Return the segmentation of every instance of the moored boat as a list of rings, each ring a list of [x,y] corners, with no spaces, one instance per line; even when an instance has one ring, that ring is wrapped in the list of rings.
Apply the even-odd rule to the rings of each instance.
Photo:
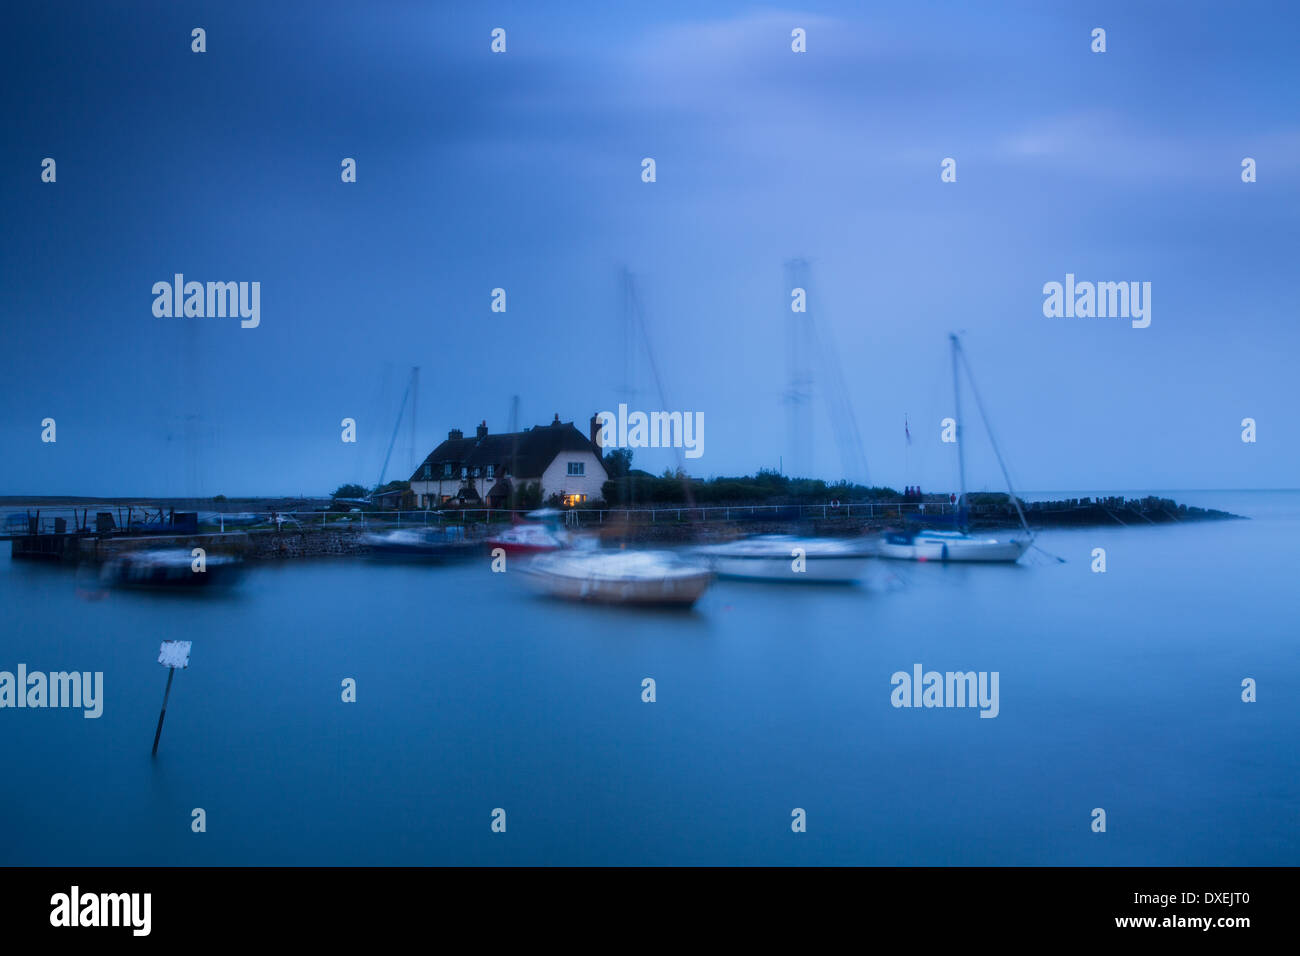
[[[463,526],[446,526],[442,527],[424,527],[365,534],[361,536],[361,543],[370,549],[371,553],[379,557],[424,560],[447,560],[473,557],[477,552],[474,543],[467,540]]]
[[[878,540],[878,552],[881,558],[920,561],[1014,563],[1033,545],[1033,536],[1011,482],[1005,462],[995,439],[958,336],[953,333],[950,337],[952,362],[957,454],[960,485],[960,492],[956,499],[957,511],[952,520],[958,531],[915,529],[887,532]],[[964,425],[961,409],[960,367],[965,367],[980,415],[984,420],[989,439],[1007,485],[1009,501],[1014,505],[1022,530],[1001,536],[990,536],[969,532],[969,512],[966,488]]]
[[[105,563],[100,572],[100,583],[119,587],[176,589],[198,589],[232,585],[242,573],[243,559],[232,555],[208,554],[199,559],[189,549],[160,549],[122,552]]]
[[[1015,535],[999,537],[977,535],[956,531],[921,531],[888,532],[881,537],[878,545],[880,558],[906,560],[953,562],[1016,562],[1032,544],[1032,537]]]
[[[675,553],[665,551],[592,550],[588,551],[567,551],[538,555],[520,570],[531,587],[543,594],[564,599],[617,605],[691,607],[709,587],[715,576],[710,569],[684,560]]]
[[[812,583],[852,583],[859,579],[875,550],[869,539],[808,538],[789,535],[761,535],[727,543],[696,548],[693,553],[708,563],[719,576],[744,579]]]
[[[492,548],[501,548],[509,555],[528,555],[555,551],[565,546],[565,540],[561,537],[563,533],[541,524],[522,523],[513,526],[488,539],[488,545]]]

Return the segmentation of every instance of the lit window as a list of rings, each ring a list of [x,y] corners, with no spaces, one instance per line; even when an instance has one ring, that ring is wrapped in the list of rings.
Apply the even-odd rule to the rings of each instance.
[[[570,461],[568,464],[568,476],[585,476],[585,462],[576,462]]]
[[[579,504],[584,503],[587,499],[587,495],[583,494],[568,494],[563,496],[563,503],[568,507],[573,507]]]

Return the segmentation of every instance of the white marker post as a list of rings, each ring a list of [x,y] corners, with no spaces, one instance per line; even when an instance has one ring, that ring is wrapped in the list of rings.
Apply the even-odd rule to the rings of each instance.
[[[192,641],[186,641],[168,640],[161,644],[158,663],[169,668],[169,673],[163,702],[153,744],[152,755],[156,756],[174,672],[177,667],[184,669],[188,667]]]

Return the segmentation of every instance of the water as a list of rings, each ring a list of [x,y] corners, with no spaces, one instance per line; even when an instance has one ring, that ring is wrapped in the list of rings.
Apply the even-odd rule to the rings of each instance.
[[[74,572],[0,559],[0,669],[104,671],[106,706],[98,721],[71,710],[0,710],[0,862],[7,864],[1049,864],[1294,865],[1300,857],[1300,723],[1295,574],[1300,493],[1177,493],[1178,500],[1256,516],[1253,521],[1047,532],[1039,543],[1069,563],[1032,555],[1019,567],[877,564],[866,587],[845,589],[720,582],[689,615],[563,605],[535,597],[483,562],[461,567],[386,566],[346,559],[262,564],[228,597],[79,593]],[[1000,715],[982,720],[973,709],[894,709],[889,676],[916,663],[933,670],[999,671]],[[193,640],[192,667],[176,674],[158,758],[148,755],[167,674],[155,661],[162,639]],[[1092,548],[1106,548],[1108,573],[1090,572]],[[791,833],[791,809],[807,810],[807,833]],[[1258,703],[1240,701],[1244,677],[1258,681]],[[341,680],[356,679],[358,702],[341,703]],[[1090,832],[1093,807],[1106,809],[1107,833]],[[657,681],[657,702],[641,702],[641,679]],[[491,812],[506,809],[507,833],[491,833]],[[207,832],[191,833],[192,809],[206,810]]]

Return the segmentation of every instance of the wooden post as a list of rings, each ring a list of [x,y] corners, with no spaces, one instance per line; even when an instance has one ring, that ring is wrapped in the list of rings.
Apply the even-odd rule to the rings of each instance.
[[[151,755],[156,756],[161,732],[165,716],[166,709],[175,669],[174,667],[170,667],[166,687],[165,693],[153,744]]]

